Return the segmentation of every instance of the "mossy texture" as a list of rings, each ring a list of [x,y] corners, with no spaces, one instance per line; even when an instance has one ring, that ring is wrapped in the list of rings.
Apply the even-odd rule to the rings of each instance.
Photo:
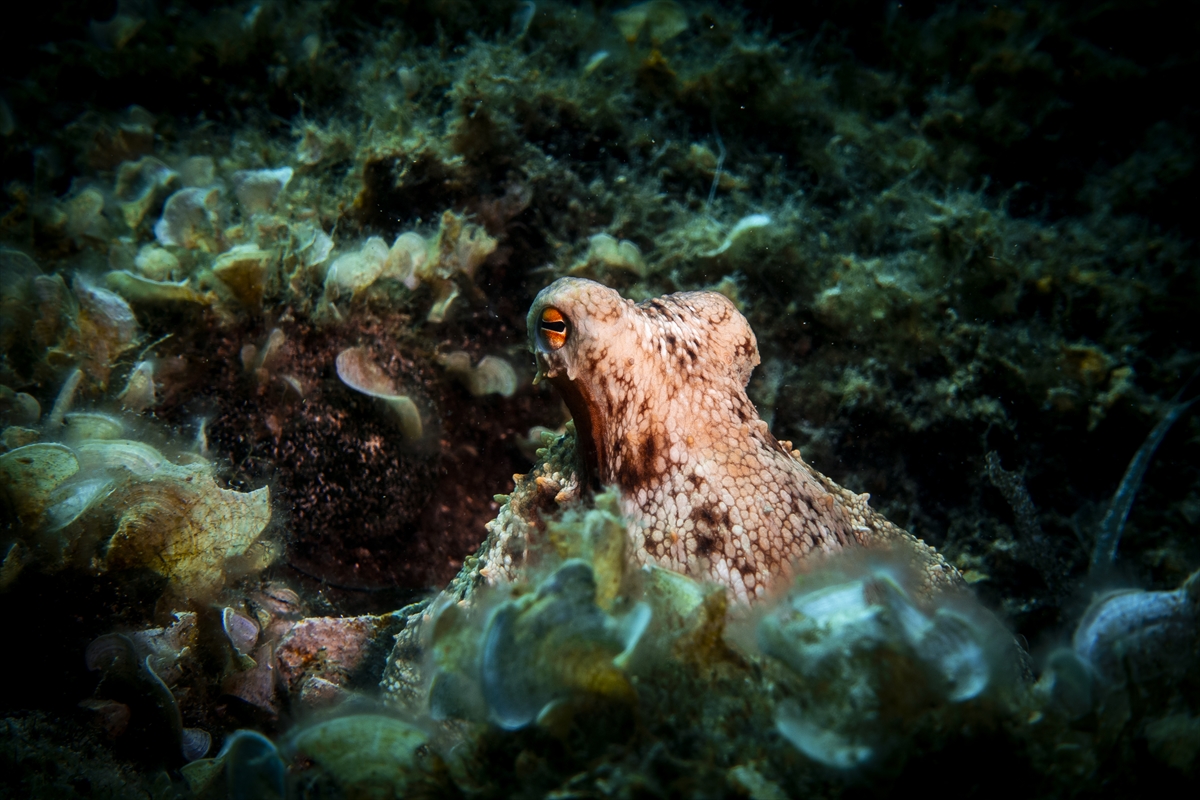
[[[567,558],[591,563],[596,603],[579,601],[605,635],[603,672],[620,691],[590,695],[520,731],[489,727],[486,709],[411,735],[428,775],[367,783],[495,796],[813,796],[922,785],[948,774],[966,794],[1129,792],[1148,775],[1194,781],[1199,696],[1191,673],[1076,717],[1084,671],[1060,652],[1097,594],[1129,586],[1172,601],[1172,625],[1188,621],[1185,582],[1200,566],[1200,429],[1189,378],[1200,368],[1200,268],[1194,224],[1197,58],[1193,14],[1180,3],[997,3],[537,2],[71,2],[37,5],[0,34],[0,328],[0,605],[29,664],[0,693],[8,734],[4,792],[115,795],[121,780],[162,798],[188,792],[177,761],[125,745],[156,725],[135,701],[94,698],[81,653],[98,636],[168,628],[177,613],[197,614],[199,638],[167,685],[188,727],[210,731],[216,745],[241,728],[283,741],[315,712],[299,694],[254,704],[250,669],[228,648],[219,610],[236,608],[260,625],[266,654],[301,617],[422,616],[433,591],[461,601],[489,520],[548,533],[544,564],[505,590],[515,609]],[[708,588],[625,573],[620,548],[601,538],[613,509],[574,482],[573,439],[541,438],[568,422],[561,399],[533,378],[524,317],[538,290],[565,275],[597,279],[635,300],[704,287],[725,293],[752,324],[762,357],[748,393],[776,437],[793,442],[809,463],[939,550],[963,574],[979,602],[1028,649],[1023,690],[944,711],[880,685],[889,725],[911,721],[912,740],[860,774],[816,766],[780,732],[779,703],[813,693],[772,657],[727,641],[724,601]],[[618,670],[616,624],[642,599],[656,610],[637,652]],[[342,767],[289,759],[289,791],[323,793]],[[158,474],[78,454],[121,444],[162,460]],[[338,354],[357,353],[390,400],[339,379]],[[1162,418],[1173,420],[1133,483],[1121,483],[1127,466]],[[323,697],[365,703],[362,675],[345,687],[317,672]],[[215,556],[200,545],[217,517],[236,540]],[[1090,565],[1102,526],[1117,555],[1104,574]],[[1101,522],[1119,485],[1128,523]],[[77,755],[70,780],[47,777],[66,751]],[[896,675],[922,668],[896,644]],[[427,689],[394,662],[386,679]],[[401,649],[427,646],[414,628],[400,632]]]

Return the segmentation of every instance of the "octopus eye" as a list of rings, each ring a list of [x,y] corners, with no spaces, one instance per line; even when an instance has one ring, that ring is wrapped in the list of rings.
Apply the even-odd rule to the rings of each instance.
[[[546,348],[552,351],[560,349],[566,342],[568,334],[567,323],[561,312],[554,308],[546,308],[541,312],[539,326],[540,337]]]

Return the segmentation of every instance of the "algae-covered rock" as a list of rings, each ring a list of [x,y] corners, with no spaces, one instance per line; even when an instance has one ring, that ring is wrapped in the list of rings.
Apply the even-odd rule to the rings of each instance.
[[[307,618],[299,621],[286,632],[276,646],[278,677],[291,695],[303,701],[317,688],[323,689],[322,696],[338,696],[361,686],[363,669],[381,660],[392,645],[392,637],[400,621],[392,615],[376,616]]]

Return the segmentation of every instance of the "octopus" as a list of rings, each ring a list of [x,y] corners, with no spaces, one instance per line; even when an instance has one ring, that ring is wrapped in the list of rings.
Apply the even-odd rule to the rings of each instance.
[[[619,488],[622,511],[629,521],[631,551],[637,560],[723,584],[742,602],[764,596],[776,581],[819,556],[851,548],[903,548],[916,557],[928,588],[959,584],[959,576],[936,551],[875,512],[868,506],[869,496],[844,489],[806,463],[798,450],[774,437],[745,392],[752,372],[760,362],[756,338],[745,318],[725,295],[710,291],[681,292],[636,304],[601,284],[581,278],[561,278],[538,293],[527,318],[530,345],[538,363],[538,380],[547,379],[561,394],[573,418],[581,484]],[[564,476],[538,477],[557,488]]]
[[[776,593],[796,571],[821,565],[823,556],[844,551],[880,552],[892,566],[899,554],[918,603],[924,604],[947,590],[956,595],[965,585],[959,573],[933,549],[869,508],[869,495],[847,491],[809,465],[789,443],[776,440],[746,394],[747,382],[760,360],[754,332],[730,300],[716,292],[683,292],[636,304],[597,282],[565,277],[545,288],[536,298],[527,317],[530,346],[538,363],[538,380],[548,380],[563,397],[573,418],[563,435],[544,434],[536,465],[528,474],[515,474],[512,494],[495,496],[500,506],[477,553],[464,559],[463,568],[438,597],[397,612],[406,618],[381,683],[389,703],[414,711],[427,707],[424,640],[437,608],[474,606],[487,586],[527,584],[545,553],[554,550],[547,523],[558,512],[585,507],[588,493],[615,488],[628,534],[625,551],[631,562],[661,567],[724,586],[737,602],[748,605]]]

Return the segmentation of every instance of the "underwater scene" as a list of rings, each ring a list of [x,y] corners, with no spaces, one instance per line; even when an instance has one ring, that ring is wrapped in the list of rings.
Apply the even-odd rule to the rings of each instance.
[[[1186,795],[1200,776],[1200,272],[1195,222],[1200,16],[1186,3],[595,0],[66,0],[31,6],[0,38],[0,609],[10,662],[0,686],[0,798],[812,798],[936,791],[962,797]]]

